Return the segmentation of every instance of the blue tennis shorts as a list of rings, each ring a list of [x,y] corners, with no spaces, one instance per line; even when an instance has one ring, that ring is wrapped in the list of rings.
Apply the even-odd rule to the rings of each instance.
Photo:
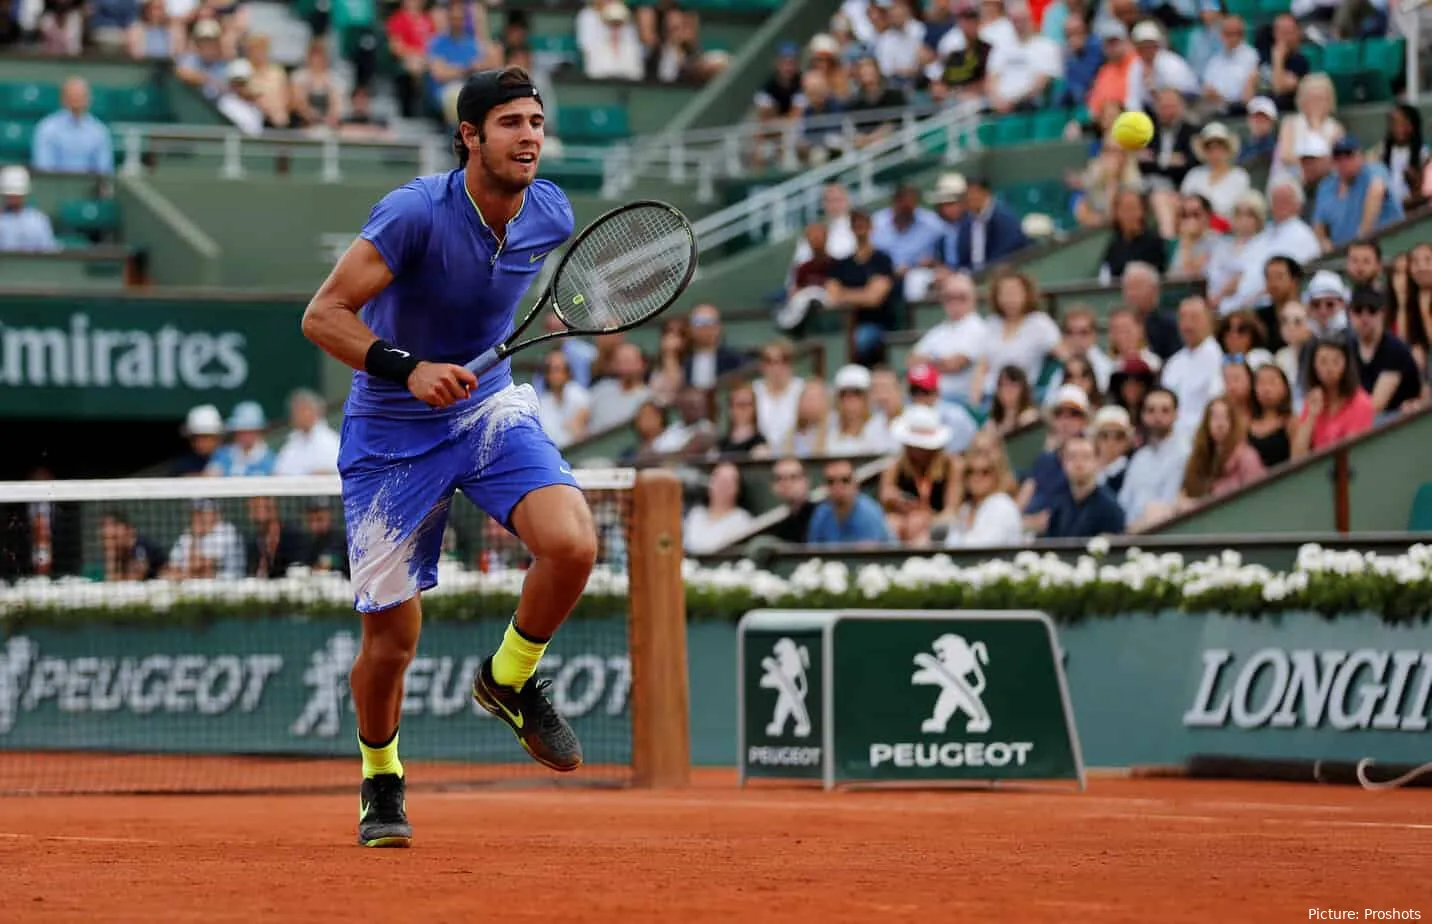
[[[451,499],[458,490],[479,508],[510,531],[512,510],[531,491],[553,484],[577,485],[571,469],[539,423],[536,393],[526,384],[509,386],[470,410],[454,415],[402,419],[367,416],[348,416],[343,419],[339,463],[355,604],[360,613],[386,610],[437,584],[437,568]]]

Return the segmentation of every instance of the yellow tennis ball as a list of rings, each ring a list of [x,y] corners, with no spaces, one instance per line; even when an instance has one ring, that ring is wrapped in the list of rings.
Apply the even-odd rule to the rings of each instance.
[[[1112,134],[1115,141],[1123,150],[1134,151],[1146,147],[1154,137],[1155,127],[1149,116],[1139,111],[1130,111],[1120,115],[1113,124]]]

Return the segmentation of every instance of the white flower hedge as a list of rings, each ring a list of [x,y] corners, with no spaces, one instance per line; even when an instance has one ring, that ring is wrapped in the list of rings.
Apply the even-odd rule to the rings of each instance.
[[[1244,562],[1236,550],[1191,563],[1176,553],[1154,554],[1131,548],[1120,562],[1108,559],[1108,542],[1096,538],[1074,563],[1026,550],[963,568],[944,555],[912,557],[895,564],[848,565],[812,558],[786,577],[760,570],[748,561],[708,569],[688,560],[684,565],[689,619],[732,619],[756,607],[828,608],[841,607],[1041,609],[1061,620],[1172,609],[1224,612],[1256,616],[1285,611],[1312,611],[1329,614],[1377,612],[1390,622],[1432,616],[1432,546],[1418,544],[1395,556],[1303,546],[1292,569],[1282,573]],[[0,621],[64,622],[94,618],[154,621],[278,615],[347,616],[353,612],[350,584],[339,575],[293,569],[285,578],[270,580],[98,583],[77,579],[30,579],[0,590]],[[444,563],[438,588],[425,596],[425,611],[431,618],[468,619],[510,614],[526,574],[515,569],[482,574]],[[592,577],[578,613],[608,616],[626,610],[627,575],[599,569]]]

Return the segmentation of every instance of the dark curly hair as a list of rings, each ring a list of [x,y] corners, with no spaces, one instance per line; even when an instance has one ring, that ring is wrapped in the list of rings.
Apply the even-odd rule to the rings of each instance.
[[[497,78],[498,86],[506,89],[516,87],[531,86],[533,82],[529,72],[522,67],[510,66],[502,69]],[[470,153],[463,139],[459,123],[454,129],[452,149],[459,168],[465,167]],[[486,143],[484,125],[479,124],[476,127],[479,143]]]

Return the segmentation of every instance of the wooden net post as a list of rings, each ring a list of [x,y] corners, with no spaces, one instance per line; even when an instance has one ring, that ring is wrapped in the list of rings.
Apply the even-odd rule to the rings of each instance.
[[[675,474],[662,470],[640,471],[634,487],[629,547],[630,601],[629,642],[632,679],[632,763],[635,786],[649,788],[685,787],[690,777],[689,703],[685,597],[682,573],[682,487]]]

